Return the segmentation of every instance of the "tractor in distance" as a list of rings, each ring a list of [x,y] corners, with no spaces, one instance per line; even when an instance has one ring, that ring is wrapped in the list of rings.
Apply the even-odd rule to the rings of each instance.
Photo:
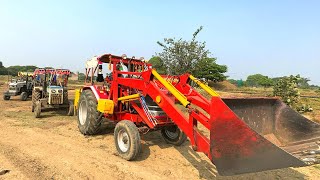
[[[220,175],[231,175],[291,167],[306,166],[310,164],[319,163],[320,125],[303,117],[277,98],[264,97],[250,98],[221,98],[219,94],[198,79],[188,73],[176,76],[160,75],[152,66],[142,59],[130,58],[108,54],[97,57],[94,57],[86,63],[86,73],[85,84],[82,88],[75,91],[74,105],[77,111],[79,131],[85,135],[97,134],[101,128],[103,118],[115,123],[114,138],[115,146],[120,156],[127,160],[135,160],[141,151],[140,133],[160,130],[162,136],[166,142],[176,145],[181,145],[188,137],[193,150],[204,153],[216,167]],[[209,98],[198,92],[198,88],[207,93]],[[104,63],[108,72],[104,78],[103,67]],[[195,89],[192,84],[198,85]]]
[[[70,116],[74,114],[73,106],[73,102],[68,100],[68,90],[67,86],[68,82],[68,78],[71,72],[67,69],[49,69],[44,68],[40,69],[36,69],[34,73],[34,85],[32,99],[32,112],[34,112],[34,117],[39,118],[42,110],[43,111],[46,109],[66,109],[66,114]]]
[[[18,72],[18,76],[17,79],[11,79],[11,82],[8,83],[8,90],[4,93],[3,98],[5,100],[10,100],[11,96],[19,96],[20,94],[20,98],[22,101],[26,101],[28,97],[32,94],[33,84],[33,72]]]

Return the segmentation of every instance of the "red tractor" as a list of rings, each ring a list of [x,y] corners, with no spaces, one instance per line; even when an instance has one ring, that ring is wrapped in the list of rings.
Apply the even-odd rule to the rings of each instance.
[[[230,175],[290,167],[304,166],[311,163],[320,162],[316,154],[319,153],[320,125],[301,116],[276,98],[236,98],[222,99],[216,92],[188,73],[178,76],[159,75],[153,67],[142,59],[128,58],[124,55],[120,56],[106,54],[92,59],[86,63],[86,78],[84,87],[76,91],[74,104],[78,114],[78,126],[81,133],[85,135],[92,135],[98,133],[101,127],[102,119],[105,118],[116,123],[114,133],[115,145],[120,156],[127,160],[134,160],[141,152],[140,133],[159,130],[166,142],[176,145],[181,145],[188,137],[192,146],[195,151],[202,152],[216,165],[218,172],[222,175]],[[209,100],[189,84],[196,84],[211,96]],[[210,135],[206,136],[198,129],[201,122],[203,129],[208,131]],[[107,69],[108,73],[104,76],[103,69]]]

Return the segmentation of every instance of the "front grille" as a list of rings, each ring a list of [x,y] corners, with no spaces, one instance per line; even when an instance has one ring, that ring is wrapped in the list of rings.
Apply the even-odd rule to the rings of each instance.
[[[16,90],[16,88],[14,87],[10,87],[9,90]]]
[[[51,94],[51,102],[50,100],[51,104],[63,104],[63,101],[62,94]]]

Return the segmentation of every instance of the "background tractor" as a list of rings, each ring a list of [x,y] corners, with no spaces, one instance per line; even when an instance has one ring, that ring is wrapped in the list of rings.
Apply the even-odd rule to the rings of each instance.
[[[181,145],[188,137],[192,146],[193,150],[204,153],[215,165],[220,175],[231,175],[269,170],[281,168],[304,166],[314,163],[319,163],[320,125],[305,118],[276,98],[235,98],[223,99],[212,89],[190,74],[185,74],[177,76],[161,75],[149,64],[142,59],[128,58],[124,55],[120,56],[106,54],[101,56],[93,58],[86,63],[86,77],[84,87],[76,91],[74,103],[78,118],[78,126],[81,133],[85,135],[97,134],[101,128],[103,118],[115,122],[114,139],[115,145],[120,157],[129,160],[134,160],[141,151],[140,133],[159,130],[165,141],[175,145]],[[210,99],[206,98],[189,84],[195,84],[209,95]],[[103,67],[106,63],[106,75],[104,78]]]
[[[6,100],[10,100],[11,96],[16,96],[20,95],[20,99],[23,101],[26,101],[28,97],[32,94],[33,84],[32,82],[33,78],[33,73],[31,72],[19,72],[18,74],[18,78],[16,79],[11,79],[11,82],[8,83],[8,91],[5,92],[3,96],[3,99]]]
[[[73,102],[68,100],[68,87],[67,89],[68,78],[70,74],[70,71],[66,69],[36,69],[34,73],[34,84],[32,100],[32,112],[34,112],[35,118],[39,118],[42,110],[47,109],[62,109],[60,108],[66,109],[68,115],[73,115],[74,112],[73,107]]]

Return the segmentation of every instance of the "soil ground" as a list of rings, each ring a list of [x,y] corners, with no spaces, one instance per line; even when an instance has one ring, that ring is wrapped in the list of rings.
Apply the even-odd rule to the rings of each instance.
[[[124,160],[118,156],[115,149],[113,133],[113,125],[105,123],[106,130],[101,134],[96,136],[83,136],[78,130],[76,117],[71,117],[65,116],[63,111],[54,112],[50,111],[42,113],[42,118],[35,119],[31,110],[31,100],[21,102],[18,96],[9,101],[2,100],[2,93],[5,89],[4,85],[0,85],[1,98],[0,105],[0,179],[193,179],[302,179],[320,179],[320,166],[314,166],[299,168],[291,168],[227,177],[222,177],[217,174],[215,167],[205,155],[201,153],[197,153],[192,150],[188,141],[179,147],[176,147],[165,143],[159,132],[152,132],[142,136],[142,154],[134,161],[128,161]]]

